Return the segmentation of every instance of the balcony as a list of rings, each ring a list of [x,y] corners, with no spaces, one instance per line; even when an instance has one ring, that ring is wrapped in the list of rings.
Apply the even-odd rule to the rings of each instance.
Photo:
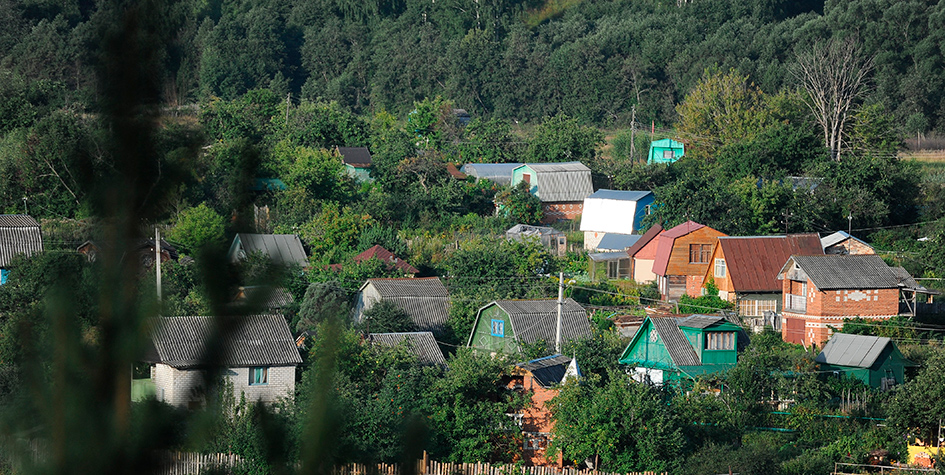
[[[797,313],[806,313],[806,296],[790,294],[785,294],[784,307],[784,311],[792,312]]]

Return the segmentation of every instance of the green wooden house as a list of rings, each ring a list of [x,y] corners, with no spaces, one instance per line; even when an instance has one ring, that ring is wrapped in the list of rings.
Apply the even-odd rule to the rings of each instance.
[[[631,375],[635,380],[657,384],[669,383],[686,379],[693,379],[699,375],[712,374],[727,370],[736,365],[738,349],[747,343],[747,334],[737,325],[719,316],[694,315],[690,316],[675,316],[647,317],[618,361],[633,367]]]
[[[893,341],[888,338],[854,334],[834,333],[815,360],[820,366],[821,371],[826,373],[835,372],[839,375],[845,374],[860,380],[872,388],[885,390],[904,382],[905,367],[918,366],[904,357],[898,349]]]
[[[648,163],[672,163],[684,156],[685,150],[684,144],[671,139],[653,140],[650,145],[648,157]]]
[[[541,299],[539,300],[503,300],[495,301],[479,309],[473,328],[468,341],[468,346],[480,351],[487,351],[491,353],[521,354],[522,345],[533,345],[542,340],[548,345],[554,345],[557,331],[558,302],[554,299]],[[561,320],[561,335],[562,343],[590,336],[592,332],[586,312],[583,307],[572,299],[568,298],[562,303]]]

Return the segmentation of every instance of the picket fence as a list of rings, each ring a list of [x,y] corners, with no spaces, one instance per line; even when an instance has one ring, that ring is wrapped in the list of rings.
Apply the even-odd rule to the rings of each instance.
[[[552,467],[521,467],[513,465],[480,463],[444,463],[427,460],[419,460],[414,468],[413,475],[666,475],[665,473],[651,472],[612,473],[570,468],[559,469]],[[203,454],[184,452],[168,452],[162,459],[161,475],[199,475],[209,470],[224,471],[238,467],[242,462],[242,458],[232,454]],[[332,475],[405,475],[398,464],[347,464],[336,467],[332,470]]]

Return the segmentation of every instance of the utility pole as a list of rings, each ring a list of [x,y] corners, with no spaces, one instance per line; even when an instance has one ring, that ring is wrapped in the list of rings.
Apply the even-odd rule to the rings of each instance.
[[[851,235],[852,237],[852,210],[848,215],[848,235]]]
[[[631,126],[631,134],[630,153],[629,152],[631,164],[634,160],[635,156],[635,103],[632,107]]]
[[[155,224],[155,240],[154,244],[155,254],[156,283],[157,297],[159,303],[162,300],[161,263],[161,248],[159,227]]]
[[[556,353],[561,354],[561,340],[562,318],[563,296],[563,291],[564,287],[563,282],[563,272],[559,272],[559,287],[558,291],[557,314],[556,347],[555,345]]]
[[[286,115],[285,122],[286,129],[288,129],[289,107],[290,109],[291,103],[291,93],[290,91],[287,95]]]

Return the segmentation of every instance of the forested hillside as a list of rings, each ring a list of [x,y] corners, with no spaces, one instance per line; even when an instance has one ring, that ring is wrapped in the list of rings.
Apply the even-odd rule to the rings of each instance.
[[[875,62],[871,100],[883,104],[903,130],[918,132],[945,129],[942,60],[945,43],[945,5],[927,0],[858,0],[854,1],[722,0],[442,0],[304,1],[186,0],[158,6],[167,35],[158,39],[163,99],[169,105],[191,104],[216,98],[233,99],[250,90],[265,86],[283,98],[336,101],[357,114],[384,109],[401,116],[413,108],[414,101],[441,95],[477,116],[531,121],[563,112],[589,124],[622,126],[629,123],[635,106],[637,122],[669,125],[676,120],[675,106],[698,81],[706,68],[737,69],[767,93],[797,85],[787,69],[799,54],[830,38],[856,37]],[[76,102],[92,109],[97,79],[93,75],[97,37],[112,14],[101,3],[84,0],[5,0],[0,25],[3,85],[0,121],[5,127],[26,121],[44,107]]]

